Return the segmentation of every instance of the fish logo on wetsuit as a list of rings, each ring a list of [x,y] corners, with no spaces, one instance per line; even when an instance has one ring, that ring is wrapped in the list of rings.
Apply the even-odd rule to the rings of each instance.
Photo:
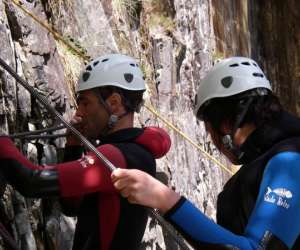
[[[264,201],[275,204],[278,206],[288,209],[290,206],[289,202],[288,204],[288,199],[290,199],[293,197],[292,192],[285,188],[277,188],[272,190],[272,188],[268,187],[267,186],[267,190],[264,196]]]

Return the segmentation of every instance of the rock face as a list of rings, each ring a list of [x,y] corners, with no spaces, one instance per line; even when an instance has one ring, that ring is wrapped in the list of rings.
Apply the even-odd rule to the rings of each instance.
[[[139,58],[148,84],[148,89],[146,95],[147,107],[151,104],[163,117],[173,124],[215,158],[230,168],[230,164],[218,154],[204,130],[203,124],[197,122],[192,112],[193,100],[199,81],[215,60],[222,57],[235,55],[250,56],[260,62],[273,84],[274,90],[281,98],[285,107],[292,112],[300,114],[299,88],[300,68],[298,59],[300,55],[299,40],[300,2],[295,0],[283,4],[279,1],[260,1],[250,0],[244,1],[192,0],[153,0],[149,1],[107,0],[100,1],[86,0],[61,1],[53,0],[21,0],[21,5],[62,36],[63,40],[80,50],[83,55],[88,55],[92,58],[105,53],[122,52]],[[80,70],[84,65],[84,60],[76,55],[61,41],[24,12],[11,1],[0,0],[0,56],[43,95],[47,96],[52,105],[67,118],[71,117],[74,105],[73,90]],[[230,175],[209,159],[179,133],[172,129],[145,107],[136,119],[137,125],[155,124],[167,128],[172,138],[172,148],[166,157],[157,162],[158,168],[167,175],[170,186],[190,199],[208,216],[214,219],[217,195]],[[23,249],[70,249],[75,225],[74,219],[63,216],[60,212],[58,204],[55,200],[43,200],[25,199],[2,180],[3,195],[0,204],[0,220],[12,236],[16,244]],[[0,69],[0,127],[2,132],[13,133],[44,128],[55,124],[55,119],[22,87],[13,80],[7,73]],[[34,162],[49,164],[59,161],[64,139],[31,141],[15,140],[21,150]],[[159,227],[155,221],[149,220],[149,225],[143,241],[143,249],[179,249],[172,239]],[[0,234],[2,250],[8,248],[5,238]]]
[[[300,81],[299,70],[299,55],[300,51],[299,36],[299,28],[297,24],[300,19],[300,14],[298,10],[300,6],[300,2],[293,0],[284,4],[279,1],[271,1],[265,2],[253,0],[243,1],[228,1],[224,2],[213,0],[212,2],[214,13],[214,26],[216,41],[217,54],[222,55],[239,55],[250,56],[257,60],[266,71],[269,78],[273,84],[273,88],[277,95],[279,95],[284,106],[290,111],[296,114],[300,114],[299,96],[300,92],[299,81]]]

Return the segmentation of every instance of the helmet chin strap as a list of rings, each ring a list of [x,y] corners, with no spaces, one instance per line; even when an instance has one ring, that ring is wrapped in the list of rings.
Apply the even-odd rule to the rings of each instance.
[[[223,136],[222,138],[222,142],[226,149],[230,151],[233,155],[237,157],[237,158],[239,162],[242,157],[243,157],[244,153],[245,152],[241,151],[239,147],[235,145],[234,146],[233,140],[233,136],[228,134],[228,135]]]
[[[231,134],[228,134],[222,137],[222,142],[226,149],[228,150],[237,157],[238,161],[240,161],[244,154],[244,152],[240,150],[240,147],[235,145],[233,141],[234,136],[237,130],[240,126],[253,100],[253,97],[250,96],[247,100],[248,101],[241,100],[240,104],[241,106],[239,107],[243,110],[237,115],[237,118],[233,127]]]
[[[107,103],[104,100],[99,90],[98,97],[101,104],[102,104],[109,116],[108,121],[106,125],[103,129],[103,131],[101,131],[101,135],[107,135],[110,130],[114,128],[116,124],[120,119],[128,114],[128,112],[124,112],[124,113],[118,116],[119,115],[112,114],[111,110]]]
[[[107,124],[109,129],[112,129],[118,121],[119,119],[119,117],[117,115],[111,114],[108,120],[108,124]]]
[[[108,120],[108,128],[111,129],[114,127],[119,120],[128,114],[128,112],[124,112],[122,115],[118,116],[114,114],[110,114],[110,116]]]

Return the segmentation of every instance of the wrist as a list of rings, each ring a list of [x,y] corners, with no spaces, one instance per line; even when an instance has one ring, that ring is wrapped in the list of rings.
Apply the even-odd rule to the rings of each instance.
[[[158,203],[159,203],[157,207],[162,214],[164,214],[167,212],[180,200],[181,196],[177,193],[171,189],[164,185],[163,185],[164,187],[161,193],[160,199]]]

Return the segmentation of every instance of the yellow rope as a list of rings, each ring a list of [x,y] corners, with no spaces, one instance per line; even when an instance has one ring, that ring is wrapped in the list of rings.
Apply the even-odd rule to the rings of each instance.
[[[212,161],[217,165],[227,172],[232,175],[234,174],[232,171],[219,161],[207,152],[199,145],[196,143],[184,133],[175,126],[170,122],[161,116],[155,109],[152,105],[148,104],[144,104],[145,108],[146,108],[157,117],[171,129],[172,129],[180,135],[198,150],[203,153],[206,157]],[[26,9],[16,0],[12,0],[12,2],[24,12],[37,22],[39,24],[50,32],[57,39],[61,41],[68,47],[73,51],[80,57],[86,61],[90,58],[84,54],[75,47],[73,46],[57,32],[53,30],[50,26],[42,21],[37,17]],[[7,2],[6,0],[4,1]]]
[[[75,53],[86,61],[88,61],[90,58],[79,50],[79,49],[73,46],[61,35],[57,32],[53,30],[50,26],[41,20],[25,8],[16,0],[12,0],[13,3],[18,7],[25,13],[28,15],[43,27],[49,31],[54,37],[55,38],[61,41],[61,42]],[[8,3],[6,0],[4,1],[7,3]]]
[[[154,107],[149,104],[144,104],[145,107],[152,113],[165,123],[167,127],[168,127],[174,130],[192,145],[198,149],[201,152],[208,158],[212,161],[217,165],[230,174],[233,175],[234,173],[223,164],[207,152],[199,145],[196,143],[189,137],[175,126],[170,122],[161,116],[154,108]]]

